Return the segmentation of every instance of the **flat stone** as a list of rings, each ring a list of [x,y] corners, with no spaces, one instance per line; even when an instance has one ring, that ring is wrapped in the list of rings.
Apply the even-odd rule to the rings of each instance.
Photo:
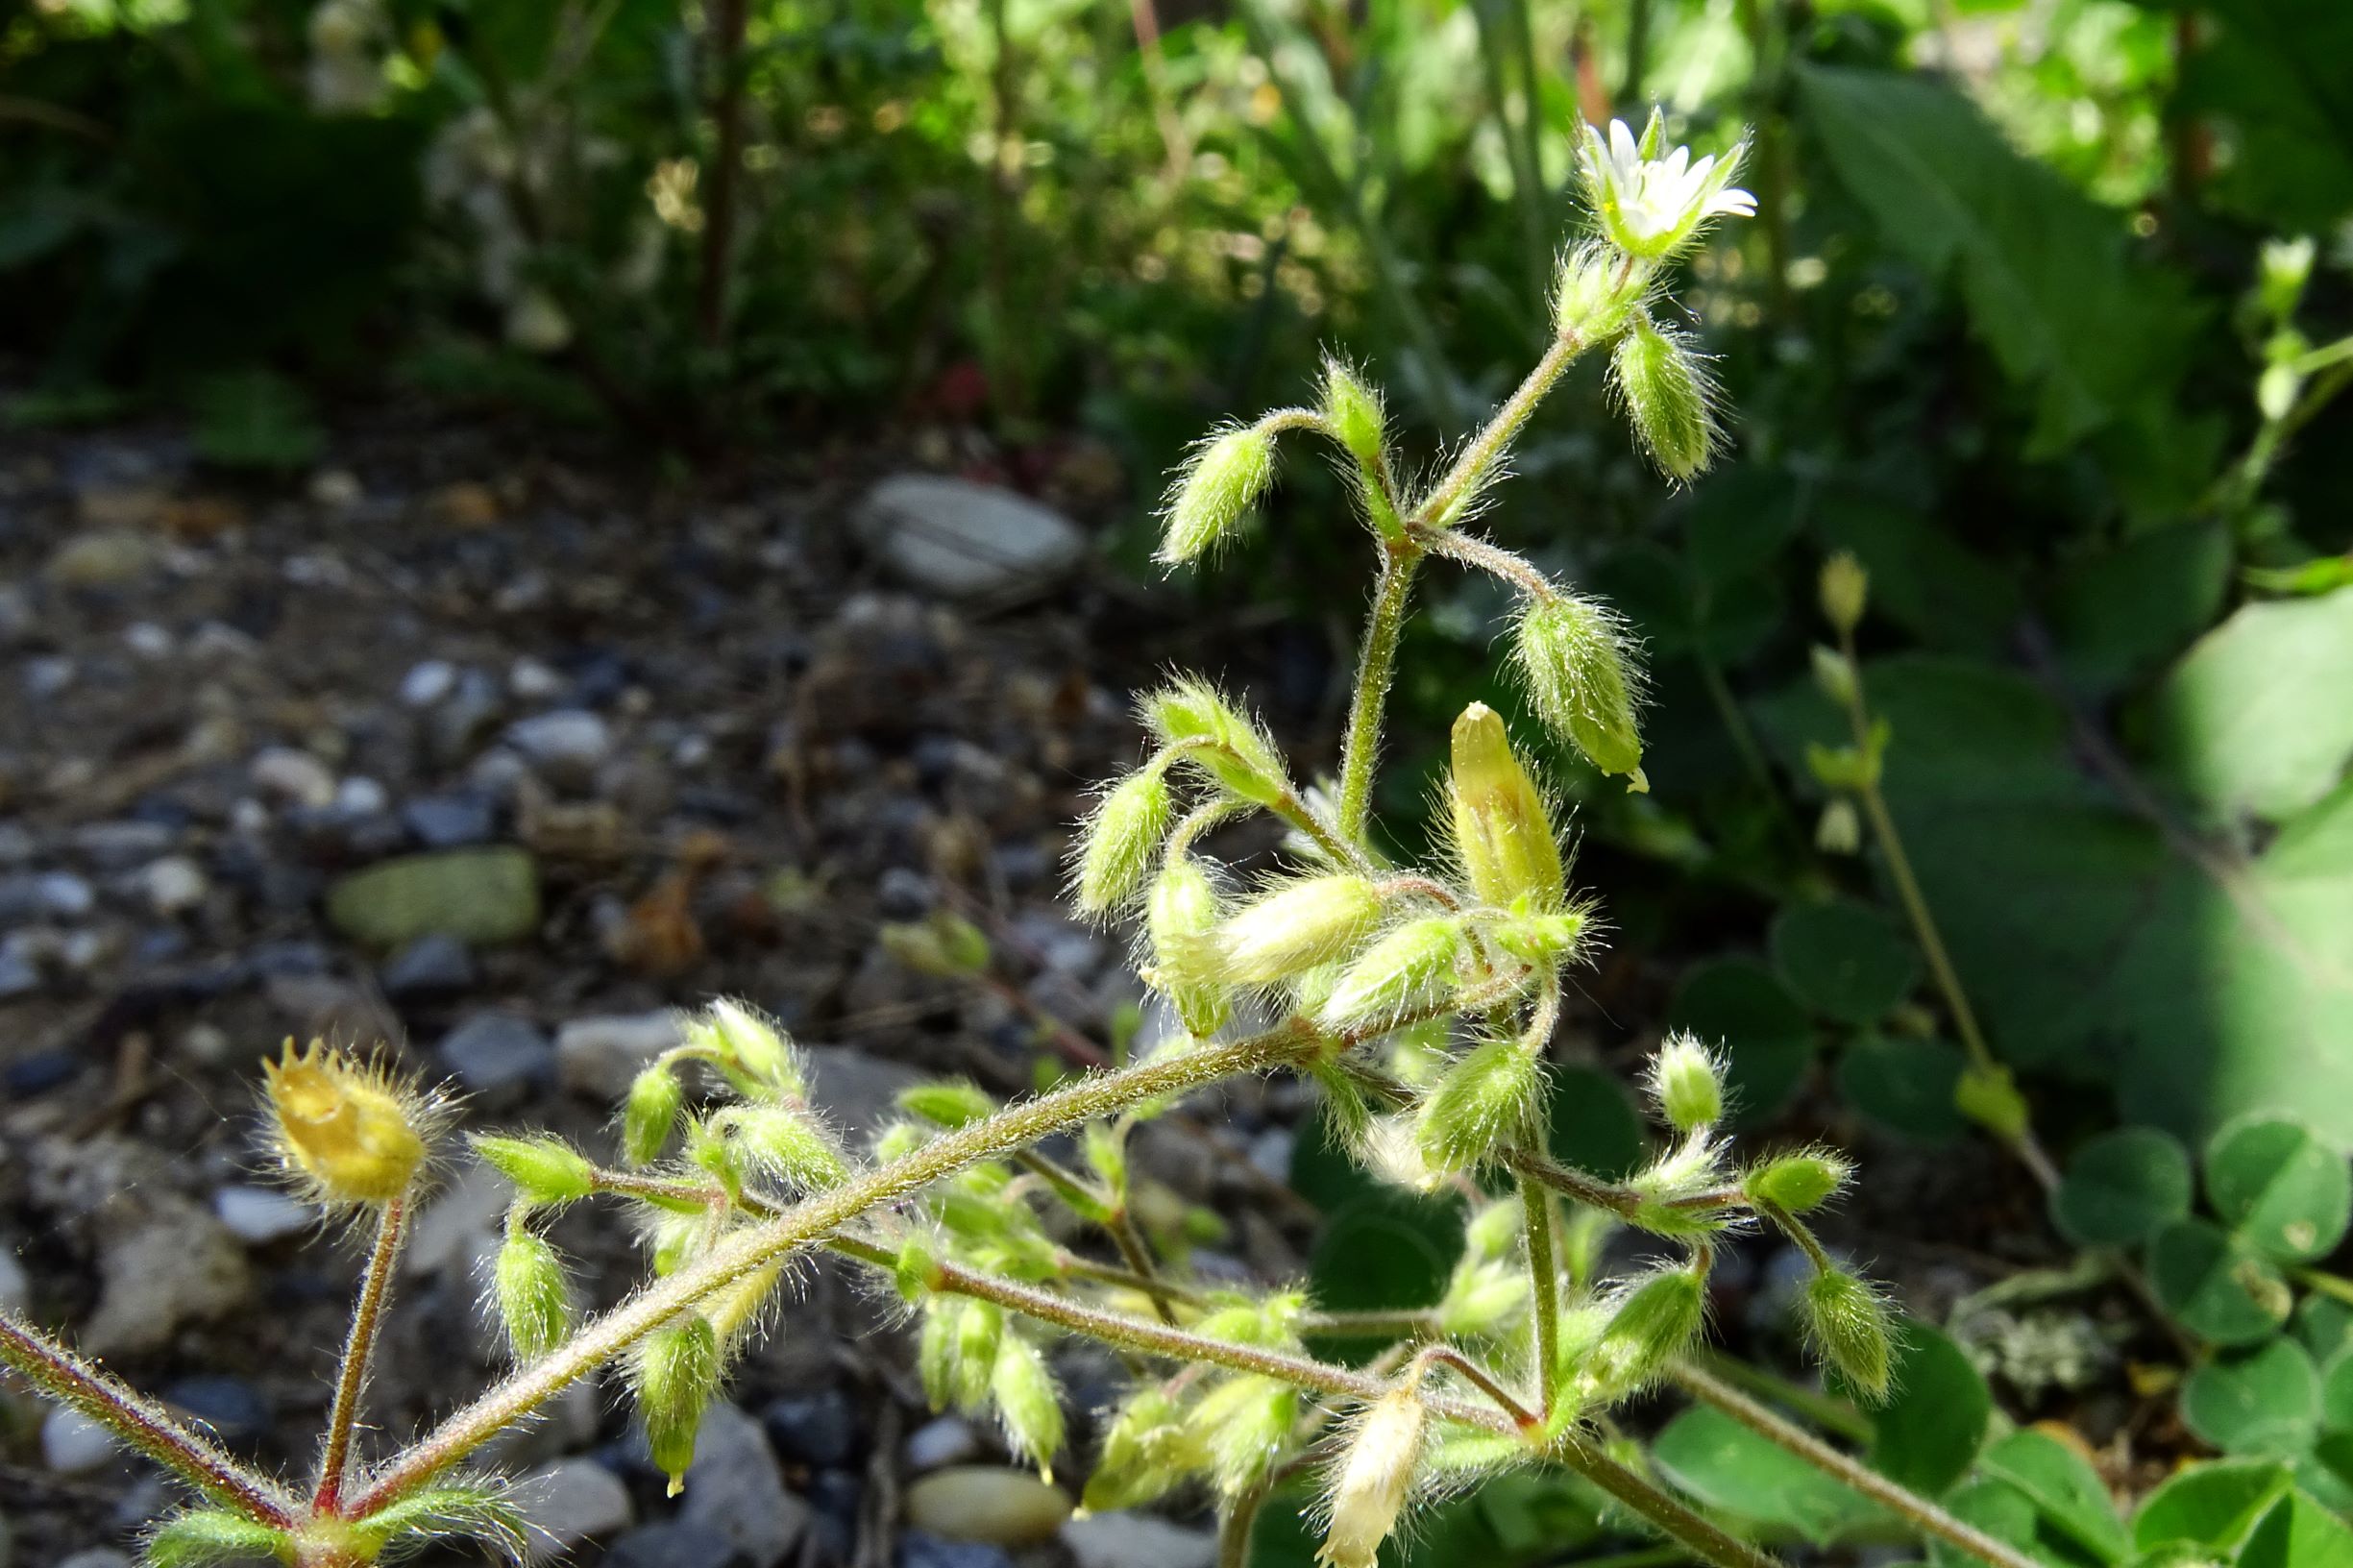
[[[555,1062],[552,1045],[532,1022],[509,1014],[484,1013],[466,1019],[442,1039],[435,1050],[437,1060],[471,1094],[487,1099],[499,1099],[552,1079]]]
[[[674,1520],[637,1528],[613,1541],[602,1559],[602,1568],[741,1568],[746,1560],[728,1538],[705,1527]]]
[[[1071,1500],[1060,1489],[1026,1471],[992,1466],[951,1466],[921,1477],[907,1489],[905,1515],[909,1526],[951,1540],[977,1541],[1008,1548],[1036,1545],[1052,1538],[1072,1511]]]
[[[901,1458],[908,1471],[919,1473],[964,1462],[977,1457],[980,1452],[979,1438],[968,1423],[955,1415],[942,1415],[927,1422],[906,1437],[901,1448]]]
[[[319,1217],[312,1209],[283,1191],[262,1187],[233,1186],[221,1188],[213,1195],[212,1210],[225,1227],[239,1240],[253,1246],[268,1245],[309,1230]]]
[[[328,893],[329,920],[347,938],[380,950],[393,950],[429,934],[440,933],[476,947],[518,941],[535,932],[541,916],[537,867],[528,852],[513,845],[410,855],[387,861],[340,878]]]
[[[162,551],[159,540],[126,529],[109,528],[81,533],[64,541],[50,556],[43,570],[50,580],[61,587],[72,589],[104,589],[123,586],[141,577],[160,563]]]
[[[1015,1559],[998,1546],[973,1541],[947,1539],[924,1531],[913,1530],[902,1532],[894,1556],[894,1568],[1014,1568]]]
[[[558,1078],[562,1087],[571,1092],[602,1101],[616,1101],[625,1094],[639,1070],[655,1056],[682,1042],[677,1017],[667,1009],[639,1015],[590,1017],[572,1020],[559,1027],[555,1043]]]
[[[1079,1568],[1214,1568],[1217,1542],[1211,1531],[1186,1528],[1148,1513],[1115,1511],[1071,1518],[1063,1525],[1058,1534]]]
[[[478,970],[470,949],[454,938],[436,932],[416,939],[383,965],[378,979],[387,997],[408,999],[453,995],[469,990],[478,981]]]
[[[453,664],[442,660],[427,660],[412,666],[403,678],[399,691],[400,699],[406,706],[417,708],[430,707],[449,695],[456,684],[458,672]]]
[[[701,1526],[725,1538],[755,1568],[776,1568],[799,1542],[809,1524],[809,1506],[785,1488],[778,1464],[758,1421],[729,1402],[718,1401],[706,1410],[698,1433],[695,1458],[684,1478],[685,1488],[678,1517],[682,1523]]]
[[[97,1307],[82,1337],[89,1352],[110,1355],[140,1355],[164,1347],[183,1324],[220,1318],[245,1303],[250,1286],[250,1272],[238,1241],[212,1213],[177,1197],[159,1203],[144,1222],[103,1246],[99,1262],[101,1284]]]
[[[137,874],[141,890],[151,909],[158,915],[168,919],[186,912],[202,904],[208,891],[208,880],[202,869],[190,858],[174,855],[151,863]]]
[[[613,741],[606,722],[594,712],[580,709],[561,709],[520,720],[507,727],[504,740],[539,768],[566,782],[583,781],[610,752]]]
[[[248,776],[257,790],[288,803],[319,809],[332,805],[338,786],[331,771],[317,758],[298,748],[280,747],[267,748],[257,754],[249,766]]]
[[[94,1419],[62,1406],[52,1407],[41,1424],[40,1440],[43,1462],[51,1471],[67,1476],[87,1474],[110,1463],[119,1450],[113,1436]]]
[[[771,1401],[762,1412],[762,1422],[772,1444],[788,1460],[821,1469],[846,1466],[857,1452],[858,1425],[854,1407],[842,1389],[829,1387],[805,1394],[786,1395]]]
[[[956,599],[1006,599],[1040,591],[1072,570],[1087,553],[1087,538],[1077,526],[1057,512],[1008,490],[952,478],[903,474],[881,481],[867,494],[862,510],[880,555],[895,574],[919,590]]]
[[[522,1478],[511,1494],[523,1515],[527,1563],[550,1562],[581,1544],[602,1539],[625,1530],[634,1522],[634,1509],[627,1488],[616,1474],[592,1459],[574,1457],[546,1465]]]
[[[404,804],[400,816],[407,831],[428,847],[438,849],[471,846],[489,841],[495,830],[495,806],[485,796],[468,791],[417,797]]]

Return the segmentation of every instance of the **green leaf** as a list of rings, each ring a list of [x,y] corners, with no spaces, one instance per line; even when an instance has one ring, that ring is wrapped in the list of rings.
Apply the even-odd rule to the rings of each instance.
[[[2165,1309],[2189,1331],[2218,1345],[2246,1345],[2269,1336],[2288,1318],[2292,1294],[2275,1268],[2211,1223],[2195,1218],[2175,1222],[2159,1233],[2150,1247],[2148,1262],[2151,1285]]]
[[[2353,1344],[2353,1305],[2330,1296],[2316,1293],[2306,1296],[2299,1304],[2295,1313],[2294,1331],[2317,1363],[2325,1365]]]
[[[1940,1494],[1967,1472],[1984,1443],[1993,1407],[1990,1389],[1969,1358],[1947,1335],[1917,1320],[1905,1319],[1898,1336],[1899,1353],[1893,1369],[1893,1396],[1872,1412],[1875,1434],[1868,1458],[1874,1467],[1905,1486],[1931,1496]]]
[[[1952,530],[1933,526],[1915,505],[1855,490],[1832,488],[1815,502],[1811,522],[1824,549],[1851,551],[1871,573],[1871,611],[1937,647],[1986,654],[2001,652],[2023,606],[2012,576],[1962,543]]]
[[[2287,233],[2326,231],[2353,208],[2353,86],[2336,65],[2353,57],[2353,12],[2336,0],[2207,0],[2200,8],[2222,25],[2184,59],[2177,110],[2218,120],[2236,154],[2215,176],[2215,190],[2221,201],[2274,230]]]
[[[1875,220],[1885,240],[1933,277],[1954,277],[1974,329],[2011,380],[2038,393],[2035,449],[2050,453],[2117,420],[2134,405],[2164,398],[2179,378],[2195,314],[2174,276],[2126,253],[2122,215],[2094,205],[2054,172],[2017,152],[1962,93],[1928,81],[1862,69],[1804,65],[1798,73],[1801,113],[1837,178]]]
[[[2069,1239],[2082,1246],[2139,1246],[2166,1225],[2189,1215],[2194,1181],[2190,1156],[2175,1138],[2151,1128],[2122,1128],[2096,1138],[2075,1152],[2051,1201],[2054,1223]]]
[[[1954,1491],[1945,1502],[1949,1511],[1985,1533],[2056,1568],[2080,1568],[2076,1559],[2052,1552],[2040,1536],[2041,1514],[2030,1495],[2004,1481],[1985,1479],[1972,1482]],[[1981,1568],[1981,1559],[1940,1539],[1931,1537],[1927,1542],[1930,1561],[1937,1568]]]
[[[2060,658],[2071,680],[2092,691],[2107,691],[2149,673],[2213,623],[2229,584],[2234,551],[2226,528],[2218,523],[2197,523],[2137,533],[2114,546],[2071,564],[2060,576],[2051,596],[2049,615]]]
[[[2236,1559],[2236,1568],[2341,1568],[2353,1561],[2353,1528],[2305,1494],[2295,1491],[2281,1499],[2257,1524]]]
[[[1841,1021],[1857,1024],[1875,1023],[1907,997],[1920,977],[1920,961],[1908,938],[1881,913],[1846,898],[1794,905],[1783,910],[1773,925],[1769,943],[1776,965],[1791,989],[1816,1010]]]
[[[2323,1364],[2319,1375],[2318,1412],[2320,1426],[2330,1431],[2353,1433],[2353,1345],[2345,1345]]]
[[[1793,1095],[1814,1053],[1814,1032],[1802,1006],[1769,967],[1753,959],[1736,957],[1710,961],[1688,971],[1671,998],[1666,1017],[1667,1028],[1687,1030],[1706,1044],[1723,1046],[1728,1063],[1728,1091],[1733,1126],[1753,1126],[1770,1119]]]
[[[325,434],[316,422],[308,398],[300,387],[272,372],[257,369],[211,378],[199,387],[194,400],[195,424],[191,440],[197,454],[208,461],[231,467],[295,468],[314,462],[325,447]]]
[[[2334,1251],[2353,1215],[2353,1170],[2343,1155],[2325,1146],[2307,1125],[2280,1116],[2253,1115],[2238,1119],[2217,1132],[2205,1150],[2205,1177],[2208,1195],[2216,1211],[2243,1243],[2263,1257],[2281,1262],[2307,1262]]]
[[[1461,1249],[1460,1221],[1453,1207],[1387,1189],[1365,1194],[1331,1216],[1315,1240],[1309,1259],[1309,1287],[1318,1306],[1331,1311],[1378,1311],[1430,1306],[1438,1299]]]
[[[2227,1455],[2286,1458],[2306,1449],[2317,1430],[2320,1408],[2319,1382],[2308,1353],[2291,1337],[2280,1336],[2244,1355],[2216,1358],[2194,1368],[2182,1390],[2180,1403],[2183,1419],[2193,1432]]]
[[[1554,1070],[1550,1086],[1548,1147],[1556,1160],[1580,1169],[1613,1180],[1630,1174],[1644,1163],[1646,1156],[1645,1127],[1622,1082],[1613,1074],[1592,1067],[1571,1066]]]
[[[1965,1132],[1970,1124],[1955,1105],[1955,1091],[1967,1064],[1963,1050],[1947,1041],[1868,1036],[1851,1042],[1840,1057],[1836,1077],[1842,1096],[1861,1114],[1889,1130],[1913,1140],[1932,1144],[1949,1142]]]
[[[2201,1464],[2171,1476],[2142,1505],[2132,1524],[2133,1544],[2143,1552],[2171,1545],[2187,1545],[2226,1556],[2233,1555],[2254,1526],[2294,1483],[2286,1468],[2275,1463],[2241,1460]]]
[[[2152,696],[2146,717],[2150,750],[2160,774],[2211,815],[2247,814],[2278,823],[2323,798],[2339,783],[2353,753],[2353,703],[2343,700],[2343,673],[2353,667],[2353,587],[2323,596],[2246,604],[2195,644]]]
[[[1653,1443],[1652,1459],[1668,1481],[1704,1506],[1757,1530],[1787,1531],[1823,1545],[1866,1523],[1884,1520],[1882,1510],[1824,1473],[1711,1408],[1697,1408],[1677,1416]]]
[[[2032,1500],[2046,1526],[2041,1533],[2055,1533],[2102,1563],[2115,1562],[2128,1550],[2128,1535],[2096,1471],[2074,1451],[2044,1433],[2029,1429],[2017,1432],[1991,1447],[1980,1461],[1980,1474],[2013,1485]]]

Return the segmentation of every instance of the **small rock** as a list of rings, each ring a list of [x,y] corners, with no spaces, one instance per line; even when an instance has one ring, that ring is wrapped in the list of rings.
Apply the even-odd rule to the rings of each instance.
[[[726,1539],[756,1568],[776,1568],[798,1543],[807,1527],[811,1509],[785,1488],[776,1459],[758,1422],[733,1404],[719,1400],[706,1410],[698,1433],[695,1458],[686,1474],[680,1522],[704,1527]]]
[[[203,1423],[217,1438],[233,1447],[245,1445],[264,1434],[272,1424],[272,1413],[267,1401],[259,1391],[242,1379],[224,1375],[196,1375],[178,1380],[160,1390],[166,1403]]]
[[[507,726],[505,741],[558,782],[584,783],[611,750],[612,739],[609,727],[601,717],[585,709],[563,709],[529,717]]]
[[[1061,1489],[1025,1471],[991,1466],[956,1466],[935,1471],[913,1483],[906,1493],[905,1511],[909,1526],[953,1540],[977,1541],[1007,1547],[1036,1545],[1051,1538],[1072,1512],[1071,1501]]]
[[[919,920],[930,913],[936,901],[936,894],[930,880],[920,872],[905,867],[891,867],[884,870],[876,885],[878,911],[887,920],[903,921]]]
[[[921,1530],[912,1530],[902,1533],[894,1556],[895,1568],[1014,1568],[1014,1560],[1002,1548],[982,1542],[947,1539]]]
[[[569,1091],[597,1100],[615,1101],[625,1094],[638,1072],[651,1058],[682,1042],[676,1015],[665,1010],[639,1015],[594,1017],[575,1019],[560,1026],[555,1043],[559,1083]]]
[[[59,1561],[55,1568],[134,1568],[133,1560],[127,1555],[106,1548],[94,1548],[78,1552]]]
[[[400,700],[405,705],[416,708],[431,707],[450,694],[456,684],[458,673],[453,664],[441,660],[427,660],[412,666],[404,677],[399,690]]]
[[[96,893],[86,879],[67,872],[52,872],[39,875],[34,884],[39,912],[47,917],[62,919],[78,919],[88,916],[95,907]]]
[[[771,1402],[762,1412],[762,1422],[772,1444],[783,1457],[797,1463],[821,1468],[846,1466],[857,1450],[858,1425],[852,1404],[840,1389],[828,1387],[812,1393],[780,1397]]]
[[[401,814],[404,824],[418,841],[434,849],[464,847],[482,844],[491,839],[495,826],[494,805],[486,796],[469,790],[414,798],[404,806]]]
[[[437,1060],[469,1092],[486,1100],[499,1100],[553,1078],[554,1051],[544,1034],[528,1020],[506,1014],[485,1013],[467,1019],[444,1037],[436,1048]]]
[[[93,1419],[63,1406],[53,1407],[41,1424],[40,1437],[43,1461],[54,1472],[67,1476],[87,1474],[110,1463],[118,1449],[112,1434]]]
[[[1050,584],[1077,565],[1088,548],[1084,533],[1063,515],[1007,490],[955,478],[922,475],[901,475],[884,480],[868,493],[862,509],[882,556],[896,574],[918,589],[948,597],[1000,599],[1033,593]]]
[[[110,871],[130,870],[169,851],[175,839],[172,828],[160,822],[128,819],[86,823],[73,830],[70,840],[75,851],[103,870]]]
[[[906,1468],[918,1473],[965,1462],[980,1453],[979,1439],[969,1425],[958,1416],[944,1415],[929,1421],[906,1437],[900,1454]]]
[[[256,756],[249,767],[249,777],[257,789],[286,802],[318,809],[329,807],[335,799],[336,782],[332,772],[319,759],[301,749],[281,747],[266,748]]]
[[[560,673],[538,659],[524,657],[516,660],[509,670],[508,684],[510,692],[521,700],[531,702],[544,701],[563,691],[566,682]]]
[[[626,1487],[616,1474],[589,1458],[576,1457],[546,1465],[525,1477],[511,1493],[523,1515],[527,1562],[537,1563],[552,1559],[581,1544],[620,1532],[634,1521],[634,1509]]]
[[[99,1261],[101,1283],[97,1307],[82,1337],[86,1349],[99,1354],[141,1354],[164,1347],[183,1324],[221,1317],[245,1303],[250,1286],[249,1269],[235,1237],[210,1213],[181,1198],[159,1203],[144,1222],[103,1246]]]
[[[727,1537],[702,1526],[672,1521],[642,1527],[615,1539],[602,1557],[602,1568],[741,1568],[746,1560]]]
[[[500,521],[501,508],[498,497],[490,486],[479,481],[462,480],[445,485],[433,493],[427,502],[429,515],[436,522],[462,528],[483,528]]]
[[[213,1195],[213,1212],[224,1226],[239,1240],[253,1246],[267,1245],[309,1230],[316,1217],[312,1210],[284,1191],[244,1185],[220,1188]]]
[[[1059,1535],[1079,1568],[1213,1568],[1216,1556],[1216,1539],[1210,1531],[1185,1528],[1148,1513],[1118,1511],[1071,1518],[1063,1525]]]
[[[402,1000],[456,994],[473,988],[479,975],[470,949],[464,943],[445,934],[431,933],[416,939],[387,962],[380,972],[379,982],[387,996]]]
[[[886,1060],[853,1047],[819,1045],[803,1050],[811,1099],[853,1143],[862,1144],[897,1115],[897,1096],[906,1089],[926,1076],[906,1064]]]
[[[514,1190],[504,1177],[480,1162],[469,1162],[437,1196],[420,1213],[402,1259],[403,1271],[414,1277],[470,1269],[476,1258],[488,1255],[497,1245],[498,1228]]]
[[[389,804],[389,796],[384,787],[377,780],[360,774],[343,778],[337,787],[331,809],[339,816],[351,819],[373,817],[386,810]]]
[[[541,916],[537,870],[531,856],[521,848],[503,846],[444,851],[401,857],[342,877],[330,891],[328,919],[347,938],[382,950],[396,949],[425,935],[438,932],[478,947],[520,940],[535,932]]]
[[[328,468],[319,470],[312,476],[307,488],[309,499],[315,503],[330,510],[342,511],[357,506],[366,496],[359,478],[346,468]]]
[[[22,668],[22,684],[26,697],[37,701],[51,698],[62,694],[77,679],[78,668],[71,658],[60,654],[27,659]]]
[[[144,576],[160,560],[161,549],[158,540],[146,535],[123,529],[106,529],[75,535],[59,547],[49,558],[43,571],[53,583],[67,589],[106,589],[123,586]]]
[[[125,628],[123,635],[125,645],[135,653],[146,659],[160,659],[170,654],[173,647],[171,635],[167,629],[152,622],[138,622]]]
[[[137,873],[142,891],[151,910],[167,919],[202,905],[208,889],[208,881],[204,871],[195,862],[184,856],[171,856],[152,863]]]

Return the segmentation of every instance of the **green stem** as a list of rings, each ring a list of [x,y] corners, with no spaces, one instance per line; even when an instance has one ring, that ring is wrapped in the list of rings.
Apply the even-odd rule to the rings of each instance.
[[[1262,1483],[1234,1499],[1220,1514],[1217,1528],[1216,1568],[1248,1568],[1256,1522],[1273,1487]]]
[[[1514,553],[1461,530],[1415,522],[1408,526],[1409,535],[1432,551],[1489,573],[1519,590],[1526,597],[1544,600],[1559,591],[1533,564]]]
[[[1337,829],[1343,838],[1360,844],[1365,836],[1385,706],[1409,601],[1413,576],[1423,552],[1419,546],[1404,541],[1384,543],[1382,567],[1360,651],[1353,699],[1342,750]]]
[[[1531,1277],[1539,1382],[1540,1414],[1549,1423],[1558,1407],[1558,1362],[1559,1322],[1557,1267],[1550,1200],[1541,1186],[1524,1174],[1516,1181],[1524,1211],[1527,1257]]]
[[[1586,1479],[1651,1522],[1689,1553],[1722,1568],[1782,1568],[1778,1558],[1725,1531],[1664,1489],[1606,1455],[1573,1433],[1556,1442],[1547,1455]]]
[[[1517,389],[1454,462],[1431,492],[1415,506],[1411,521],[1433,527],[1449,527],[1460,521],[1463,510],[1495,467],[1513,439],[1562,375],[1585,348],[1581,339],[1572,335],[1557,335]]]
[[[300,1515],[300,1504],[276,1482],[248,1468],[140,1393],[86,1362],[41,1333],[0,1314],[0,1361],[21,1374],[43,1394],[100,1423],[126,1444],[217,1501],[256,1522],[281,1529],[290,1528]]]
[[[2034,1559],[1959,1519],[1933,1503],[1835,1449],[1687,1361],[1675,1364],[1668,1373],[1671,1381],[1748,1429],[1907,1520],[1917,1529],[1998,1568],[2039,1568]]]
[[[396,1197],[382,1206],[373,1247],[355,1304],[340,1365],[312,1497],[312,1510],[330,1516],[336,1514],[349,1461],[358,1412],[387,1301],[392,1274],[405,1233],[405,1197]]]
[[[1867,1443],[1876,1435],[1875,1426],[1867,1416],[1847,1402],[1810,1388],[1732,1357],[1709,1353],[1696,1359],[1702,1370],[1744,1391],[1780,1405],[1851,1440]]]

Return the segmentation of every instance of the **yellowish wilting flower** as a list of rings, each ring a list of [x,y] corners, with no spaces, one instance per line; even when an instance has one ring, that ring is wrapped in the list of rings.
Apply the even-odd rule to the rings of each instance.
[[[304,1187],[309,1199],[327,1204],[383,1205],[404,1194],[421,1170],[444,1113],[429,1098],[375,1064],[358,1062],[316,1041],[299,1056],[289,1038],[282,1060],[264,1063],[265,1093],[272,1140],[282,1167]]]
[[[1375,1568],[1381,1544],[1393,1531],[1423,1455],[1426,1421],[1425,1406],[1414,1388],[1398,1388],[1370,1407],[1336,1467],[1331,1482],[1330,1523],[1315,1559],[1328,1568]]]
[[[1584,128],[1579,154],[1583,179],[1604,237],[1629,256],[1649,260],[1664,259],[1689,245],[1718,216],[1752,217],[1756,205],[1752,193],[1729,184],[1745,155],[1745,142],[1721,158],[1711,155],[1693,159],[1688,148],[1678,146],[1661,155],[1662,120],[1655,110],[1639,142],[1623,120],[1612,120],[1606,135],[1589,124]]]

